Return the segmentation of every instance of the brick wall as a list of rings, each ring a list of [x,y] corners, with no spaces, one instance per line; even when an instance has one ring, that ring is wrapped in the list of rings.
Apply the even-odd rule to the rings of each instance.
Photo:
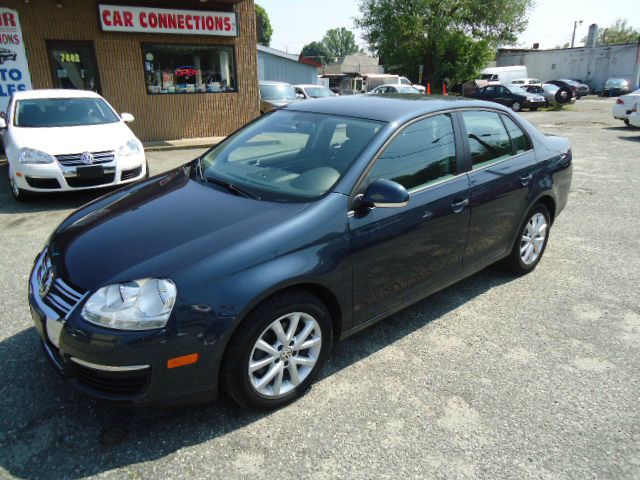
[[[202,3],[196,0],[139,0],[135,1],[51,0],[3,0],[2,5],[18,11],[28,57],[30,71],[34,88],[53,88],[53,80],[46,45],[46,40],[90,41],[94,42],[103,96],[120,112],[126,111],[137,117],[131,127],[141,140],[160,140],[227,135],[257,116],[259,112],[259,103],[254,1],[250,0],[229,1]],[[238,88],[237,93],[147,95],[141,43],[152,43],[234,45]],[[98,3],[140,6],[151,5],[156,7],[224,11],[236,10],[240,35],[235,38],[210,36],[105,33],[100,30],[98,14]]]

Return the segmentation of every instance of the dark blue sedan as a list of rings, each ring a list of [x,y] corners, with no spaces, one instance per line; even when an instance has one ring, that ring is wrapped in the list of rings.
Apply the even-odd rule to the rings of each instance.
[[[35,262],[30,280],[29,299],[35,324],[50,362],[80,391],[97,398],[122,404],[167,403],[212,399],[223,389],[243,405],[266,408],[281,405],[301,395],[312,383],[329,354],[333,341],[347,336],[497,261],[520,275],[533,270],[542,258],[553,222],[565,206],[570,188],[572,155],[567,139],[544,135],[520,117],[498,104],[467,100],[364,96],[330,98],[297,103],[257,119],[191,163],[100,198],[73,213],[58,227]]]

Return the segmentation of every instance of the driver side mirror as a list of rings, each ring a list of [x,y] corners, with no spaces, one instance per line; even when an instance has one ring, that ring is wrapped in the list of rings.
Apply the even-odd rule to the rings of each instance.
[[[134,120],[134,116],[131,114],[126,112],[121,114],[121,118],[124,122],[129,123],[133,122]]]
[[[6,129],[7,128],[7,124],[6,120],[2,117],[0,117],[0,130]]]
[[[394,181],[383,179],[379,179],[372,182],[367,188],[364,194],[356,196],[356,208],[371,208],[375,207],[382,208],[397,208],[406,206],[409,201],[409,194],[405,187]]]

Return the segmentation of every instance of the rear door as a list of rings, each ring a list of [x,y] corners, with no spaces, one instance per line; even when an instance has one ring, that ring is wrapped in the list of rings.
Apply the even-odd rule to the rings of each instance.
[[[461,136],[453,134],[458,127],[451,114],[438,114],[412,123],[402,130],[383,151],[372,166],[359,191],[363,192],[371,181],[382,179],[392,180],[404,186],[410,192],[410,200],[407,206],[399,208],[376,208],[363,212],[355,212],[349,217],[353,263],[354,321],[358,324],[376,316],[460,275],[469,222],[468,200],[469,188],[468,178],[461,166],[462,157]]]
[[[470,181],[470,205],[471,213],[468,239],[464,260],[465,270],[496,260],[510,250],[530,197],[536,174],[536,158],[530,139],[508,114],[487,110],[468,110],[461,113],[463,134],[466,138],[471,162]]]

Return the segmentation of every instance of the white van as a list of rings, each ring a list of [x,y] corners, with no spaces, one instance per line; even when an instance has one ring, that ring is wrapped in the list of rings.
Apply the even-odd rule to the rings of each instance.
[[[520,79],[528,77],[526,66],[508,66],[504,67],[489,67],[481,71],[480,79],[490,81],[498,81],[502,84],[508,85],[514,80]]]

